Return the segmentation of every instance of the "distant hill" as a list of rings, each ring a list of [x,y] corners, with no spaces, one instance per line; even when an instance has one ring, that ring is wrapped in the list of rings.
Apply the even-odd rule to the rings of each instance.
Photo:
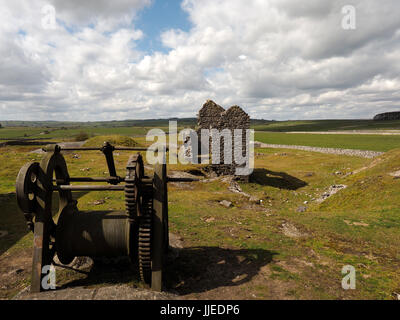
[[[90,127],[127,127],[132,126],[145,127],[168,126],[168,122],[171,120],[178,120],[180,125],[194,124],[198,121],[194,118],[184,118],[180,119],[174,118],[169,119],[156,119],[134,120],[124,120],[102,121],[74,122],[76,121],[17,121],[13,120],[9,121],[2,121],[3,127],[34,127],[47,128],[45,127],[54,128],[66,127],[70,128],[77,127],[81,128]]]
[[[197,125],[197,118],[170,118],[168,119],[156,119],[134,120],[124,120],[102,121],[86,122],[52,121],[2,121],[3,127],[21,127],[60,128],[64,127],[69,128],[84,128],[103,127],[107,128],[120,127],[128,127],[132,126],[139,127],[166,127],[169,125],[169,121],[178,121],[178,125],[181,126],[193,127]],[[250,120],[252,125],[266,125],[271,123],[274,121],[259,119]]]
[[[398,112],[390,112],[378,114],[372,119],[376,121],[389,120],[400,120],[400,111]]]

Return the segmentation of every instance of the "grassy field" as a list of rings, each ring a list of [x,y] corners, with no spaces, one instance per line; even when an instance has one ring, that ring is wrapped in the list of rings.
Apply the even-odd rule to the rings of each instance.
[[[298,133],[286,134],[282,132],[304,131],[357,130],[400,129],[400,121],[345,120],[286,121],[274,122],[263,120],[253,120],[251,127],[256,130],[255,139],[259,141],[272,144],[301,145],[317,147],[345,148],[378,151],[386,151],[400,147],[400,135],[379,135],[375,134],[361,135],[354,134],[350,135],[338,134],[333,135],[307,134]],[[21,126],[17,127],[6,126],[0,130],[0,140],[25,139],[42,138],[40,139],[74,140],[80,133],[84,132],[90,137],[101,135],[120,135],[136,137],[145,136],[149,129],[156,127],[168,132],[168,119],[162,120],[137,120],[85,123],[32,122],[38,126],[22,126],[24,122],[12,122],[7,125],[17,124]],[[195,119],[190,118],[178,120],[178,130],[185,128],[194,128],[196,124]],[[131,122],[135,125],[127,126]]]
[[[73,128],[93,128],[99,127],[106,128],[129,127],[167,127],[170,120],[179,120],[179,124],[180,123],[185,126],[191,126],[197,123],[197,118],[171,118],[169,119],[158,119],[136,120],[124,120],[116,121],[118,120],[102,121],[84,122],[62,121],[0,121],[3,127],[23,127],[30,128],[34,127],[43,128],[60,128],[64,127]],[[263,120],[255,120],[254,123],[260,124],[267,122]]]
[[[255,140],[265,143],[271,144],[300,145],[318,147],[343,148],[350,149],[370,150],[375,151],[387,151],[396,148],[400,148],[400,135],[377,135],[337,134],[307,134],[295,133],[291,134],[271,132],[255,132]]]
[[[36,136],[40,134],[45,129],[38,128],[28,127],[30,128],[16,127],[8,127],[4,128],[0,128],[0,139],[7,139],[24,138],[25,135],[29,137],[30,136]]]
[[[400,120],[392,121],[384,121],[362,120],[311,120],[307,121],[279,121],[266,124],[256,124],[252,127],[258,131],[288,132],[299,131],[306,131],[310,132],[314,131],[343,130],[369,130],[400,129]]]
[[[79,133],[84,132],[90,136],[101,135],[111,135],[113,134],[131,136],[141,136],[146,134],[150,128],[148,127],[98,127],[76,128],[42,128],[20,127],[6,127],[0,130],[0,139],[12,139],[25,138],[34,139],[36,138],[49,139],[70,140],[75,138]],[[167,127],[162,129],[167,131]],[[44,132],[48,132],[45,134],[40,134]]]
[[[42,137],[47,138],[70,138],[82,131],[92,135],[118,134],[123,135],[145,135],[148,129],[156,127],[167,131],[169,120],[173,120],[178,121],[180,128],[194,128],[198,122],[195,118],[189,118],[185,119],[164,119],[142,120],[111,121],[105,122],[66,122],[44,121],[40,122],[6,121],[0,122],[5,127],[0,129],[0,139],[24,138],[24,135],[34,138]],[[400,120],[396,121],[351,120],[319,120],[297,121],[274,121],[251,119],[251,127],[257,131],[282,132],[305,131],[311,132],[315,131],[370,130],[380,130],[395,129],[400,130]],[[45,131],[49,131],[49,134],[43,135],[39,134]]]
[[[182,239],[184,247],[177,258],[169,263],[165,277],[167,290],[178,294],[185,299],[393,299],[393,292],[400,292],[400,277],[397,270],[400,260],[400,211],[397,204],[400,194],[400,180],[389,174],[400,170],[400,149],[398,136],[310,135],[257,132],[256,139],[268,143],[293,144],[389,151],[377,158],[370,159],[283,149],[257,149],[255,167],[250,183],[240,183],[242,190],[263,202],[254,201],[229,190],[229,181],[221,179],[185,184],[169,183],[169,201],[170,231]],[[7,235],[0,239],[0,298],[11,298],[30,283],[32,234],[27,232],[23,216],[17,208],[15,196],[15,179],[20,167],[28,161],[40,161],[42,155],[28,152],[38,147],[26,146],[8,146],[0,149],[0,231],[7,231]],[[87,274],[61,269],[57,270],[57,284],[62,287],[85,286],[102,286],[114,283],[127,283],[139,287],[138,275],[124,264],[92,270]],[[106,166],[104,156],[99,152],[79,152],[80,158],[74,158],[72,153],[64,154],[71,176],[105,176]],[[107,192],[76,193],[80,210],[124,210],[123,193]],[[342,267],[349,264],[356,268],[356,290],[342,290]],[[118,152],[115,158],[119,176],[124,176],[129,152]],[[320,203],[316,200],[333,185],[343,184],[348,187]],[[168,165],[168,171],[202,171],[202,166]],[[227,209],[218,203],[223,200],[231,201],[233,206]],[[134,139],[141,145],[146,145],[145,138]],[[107,128],[106,134],[118,133]],[[102,200],[102,204],[94,206],[96,200]],[[103,141],[100,136],[92,141]]]

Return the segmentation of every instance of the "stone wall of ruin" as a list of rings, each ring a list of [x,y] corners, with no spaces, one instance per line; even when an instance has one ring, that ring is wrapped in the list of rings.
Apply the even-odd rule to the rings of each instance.
[[[233,106],[226,110],[209,99],[198,112],[198,127],[197,132],[200,139],[201,129],[216,129],[220,132],[225,129],[229,129],[232,134],[232,139],[231,143],[232,147],[232,164],[225,164],[224,152],[225,142],[222,137],[219,142],[217,141],[212,141],[210,136],[209,151],[210,160],[212,158],[212,148],[218,146],[215,144],[220,144],[220,164],[211,164],[210,167],[217,175],[235,175],[235,171],[238,166],[235,162],[235,153],[239,153],[244,157],[246,154],[246,148],[248,148],[248,139],[246,130],[250,128],[250,118],[246,112],[238,106]],[[235,148],[234,134],[234,130],[242,130],[242,149]],[[248,181],[248,176],[237,176],[242,180]],[[201,155],[201,144],[199,144],[199,155]]]

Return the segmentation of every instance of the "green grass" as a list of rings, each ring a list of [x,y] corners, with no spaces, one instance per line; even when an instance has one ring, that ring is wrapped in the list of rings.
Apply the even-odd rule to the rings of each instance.
[[[400,149],[390,151],[377,159],[373,159],[316,153],[297,150],[257,149],[255,178],[249,183],[241,185],[243,191],[263,200],[261,205],[253,204],[246,198],[228,190],[228,183],[218,180],[205,183],[191,183],[184,186],[169,184],[169,217],[171,232],[183,238],[185,247],[181,252],[180,258],[168,265],[167,280],[169,287],[189,298],[230,298],[249,299],[254,292],[258,298],[268,299],[279,298],[314,299],[391,299],[392,292],[399,292],[400,277],[398,273],[400,258],[398,247],[400,240],[400,211],[397,204],[400,194],[400,179],[394,179],[389,173],[400,170]],[[33,160],[39,161],[42,155],[27,153],[35,147],[16,147],[0,148],[0,230],[8,230],[9,234],[1,244],[0,249],[11,259],[32,246],[32,235],[26,232],[24,220],[15,203],[15,195],[5,194],[14,191],[15,179],[19,169],[25,162]],[[80,159],[73,158],[73,153],[65,153],[70,176],[104,176],[106,169],[106,162],[101,152],[79,152]],[[91,192],[77,194],[79,210],[124,210],[123,192]],[[357,290],[345,292],[341,287],[341,268],[347,263],[355,266],[357,273]],[[321,204],[314,202],[332,184],[344,184],[349,186]],[[371,149],[369,136],[345,135],[356,149]],[[123,177],[130,152],[121,152],[115,157],[118,174]],[[66,272],[60,275],[63,284],[71,283],[86,284],[84,276]],[[304,236],[296,238],[285,235],[282,228],[283,224],[294,225]],[[283,137],[292,136],[276,133],[261,133],[275,138],[276,143],[289,144],[282,141]],[[186,170],[194,166],[173,165],[168,170]],[[230,208],[225,208],[218,203],[222,200],[230,200],[234,205]],[[110,279],[104,280],[104,284],[121,281],[112,274]],[[339,137],[323,135],[303,135],[321,139]],[[0,296],[11,296],[9,291],[0,289]],[[103,204],[94,206],[93,202],[100,199],[106,200]],[[297,212],[298,206],[307,206],[306,212]],[[242,283],[234,281],[237,276],[248,279]],[[314,143],[334,143],[333,139],[320,142],[314,139]],[[95,274],[96,281],[101,283],[101,274]],[[349,174],[363,167],[367,169],[354,174]],[[366,226],[356,226],[353,222],[364,223]],[[135,281],[127,276],[124,281]],[[393,136],[378,136],[385,139]],[[364,136],[367,144],[362,144]],[[29,282],[28,278],[19,280]]]
[[[20,138],[24,138],[24,134],[28,137],[35,135],[39,135],[45,129],[30,127],[5,127],[0,129],[0,139],[9,139]]]
[[[128,136],[136,136],[145,135],[150,128],[146,127],[92,127],[64,128],[37,128],[15,127],[11,128],[7,127],[0,130],[0,138],[3,139],[29,138],[31,139],[35,138],[52,139],[72,139],[80,133],[84,132],[90,135],[88,136],[103,135],[115,135],[113,134]],[[46,131],[50,132],[47,134],[39,134]]]
[[[117,135],[137,137],[138,136],[144,136],[154,127],[139,127],[135,126],[125,127],[90,126],[86,127],[73,127],[65,128],[59,127],[51,128],[41,127],[43,128],[31,127],[7,127],[0,129],[0,139],[31,139],[39,138],[44,139],[73,140],[77,135],[83,132],[88,134],[90,137],[102,135]],[[170,129],[166,126],[156,127],[166,132]],[[178,129],[179,130],[185,129],[180,123]],[[39,134],[47,130],[48,134]]]
[[[290,132],[293,131],[317,131],[340,130],[367,130],[400,129],[400,120],[390,121],[357,120],[301,120],[297,121],[279,121],[268,124],[256,124],[252,126],[255,130],[260,131]]]
[[[85,122],[69,121],[4,121],[0,121],[3,127],[26,127],[57,128],[64,127],[73,128],[71,127],[79,128],[102,127],[114,128],[117,127],[167,127],[170,120],[179,121],[180,125],[189,126],[194,126],[197,122],[197,118],[171,118],[169,119],[158,119],[136,120],[122,120],[100,121]],[[260,120],[254,120],[255,123],[265,123],[268,121]]]
[[[105,136],[96,136],[87,140],[83,146],[86,147],[101,147],[106,140],[108,142],[115,146],[136,147],[140,146],[139,145],[135,140],[129,137],[116,135],[109,135]]]
[[[318,154],[299,151],[287,151],[280,153],[275,150],[258,149],[256,163],[258,181],[242,185],[243,190],[263,200],[263,206],[252,206],[244,199],[227,191],[227,186],[218,182],[196,187],[195,190],[178,190],[170,187],[170,219],[172,228],[187,240],[188,245],[204,246],[215,245],[246,250],[262,250],[276,253],[270,265],[270,279],[283,282],[282,287],[291,286],[289,291],[299,298],[326,299],[352,298],[357,299],[391,299],[391,293],[398,290],[399,277],[396,270],[400,257],[397,246],[400,226],[400,214],[397,208],[399,180],[395,180],[387,174],[399,168],[400,150],[390,152],[388,157],[384,156],[381,165],[364,173],[342,177],[358,168],[370,165],[373,160],[352,157]],[[345,292],[340,286],[341,276],[340,269],[347,264],[355,265],[357,272],[357,290]],[[313,199],[317,198],[332,184],[354,185],[329,199],[321,205],[314,204]],[[293,239],[282,235],[281,226],[283,222],[290,223],[306,234],[305,238]],[[367,188],[356,187],[359,180],[364,176],[373,175]],[[261,296],[269,298],[265,284],[257,284],[257,291]],[[227,210],[217,203],[224,199],[234,202],[232,207]],[[343,220],[368,223],[368,227],[348,225]],[[310,203],[306,212],[300,213],[295,210],[306,201]],[[376,184],[376,178],[384,176],[385,183]],[[344,175],[335,175],[339,169]],[[298,180],[306,183],[299,187]]]
[[[317,147],[342,148],[349,149],[354,149],[378,151],[386,151],[400,147],[400,135],[371,135],[331,134],[300,134],[296,133],[290,134],[286,133],[266,132],[255,132],[255,140],[265,143],[272,144],[299,145]]]
[[[256,119],[251,119],[251,127],[260,131],[314,131],[337,130],[365,130],[388,129],[400,129],[400,120],[394,121],[353,120],[308,120],[286,121],[276,121]],[[23,127],[30,128],[34,127],[38,128],[60,128],[65,127],[78,129],[95,128],[141,127],[167,127],[170,119],[151,119],[147,120],[136,120],[114,121],[84,122],[40,121],[0,121],[4,127]],[[197,118],[186,118],[178,119],[174,118],[173,120],[178,121],[179,125],[185,127],[194,127],[197,122]]]

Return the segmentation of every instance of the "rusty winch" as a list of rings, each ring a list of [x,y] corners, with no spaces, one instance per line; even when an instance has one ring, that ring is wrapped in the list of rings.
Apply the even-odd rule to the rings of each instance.
[[[164,260],[169,246],[168,233],[168,206],[167,181],[184,182],[195,181],[195,179],[167,177],[166,162],[154,165],[154,176],[145,176],[142,154],[137,153],[130,156],[126,166],[126,177],[119,177],[116,172],[113,151],[146,151],[144,148],[115,147],[107,142],[100,148],[67,148],[56,145],[42,149],[47,152],[41,162],[29,162],[21,168],[16,181],[16,193],[19,206],[24,214],[30,229],[34,234],[34,246],[32,270],[31,292],[43,291],[41,284],[43,276],[42,271],[44,266],[52,264],[55,253],[61,263],[66,265],[71,263],[75,257],[85,256],[92,257],[114,257],[129,256],[138,266],[141,280],[151,285],[153,290],[162,291],[162,272]],[[105,156],[109,172],[109,177],[69,177],[66,162],[61,151],[76,151],[101,150]],[[120,191],[125,193],[125,211],[80,211],[77,207],[77,202],[72,196],[73,191]],[[57,223],[53,220],[53,192],[58,192],[59,200],[58,218]],[[95,185],[71,185],[71,182],[106,183]],[[164,158],[166,153],[164,147]]]

